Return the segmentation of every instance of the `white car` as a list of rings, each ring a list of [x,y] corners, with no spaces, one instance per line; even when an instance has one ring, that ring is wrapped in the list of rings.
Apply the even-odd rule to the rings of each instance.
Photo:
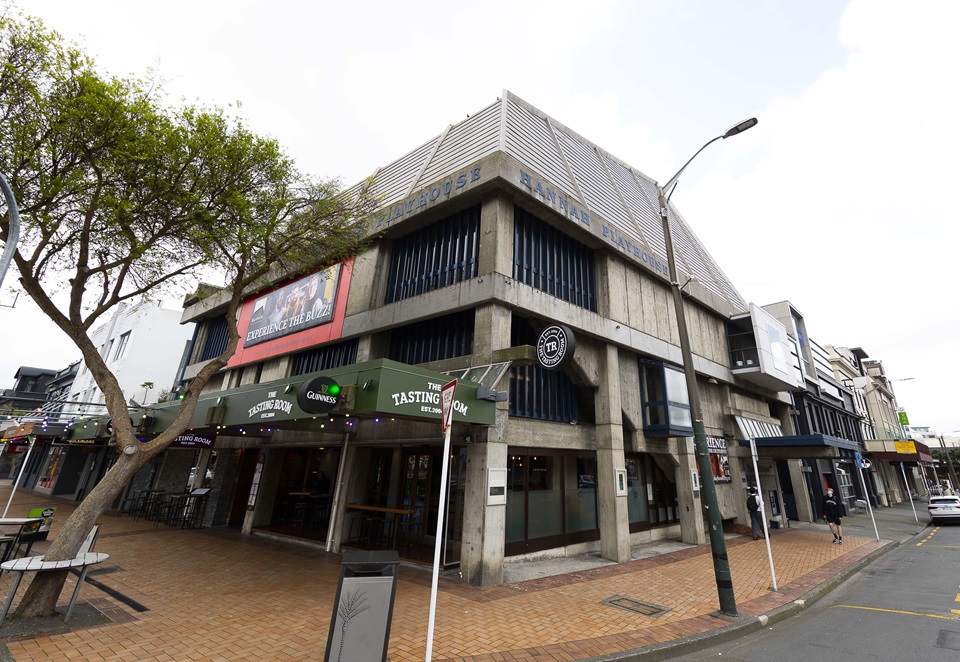
[[[928,511],[931,521],[935,523],[953,519],[960,519],[960,497],[956,496],[931,496],[928,505]]]

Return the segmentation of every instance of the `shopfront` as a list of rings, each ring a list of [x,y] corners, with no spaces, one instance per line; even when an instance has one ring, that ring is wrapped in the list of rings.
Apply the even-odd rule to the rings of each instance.
[[[437,539],[443,543],[442,563],[449,565],[459,562],[463,513],[466,457],[464,435],[471,426],[492,424],[495,403],[477,397],[478,383],[460,382],[453,407],[454,441],[448,468],[449,488],[444,529],[439,536],[436,527],[441,488],[442,440],[440,433],[440,389],[451,377],[388,360],[379,360],[221,392],[200,398],[189,436],[208,439],[217,462],[205,465],[197,457],[180,463],[202,473],[213,489],[212,502],[223,502],[222,512],[212,517],[256,535],[282,536],[358,549],[397,549],[403,559],[431,564]],[[154,430],[162,429],[175,414],[176,402],[156,408]],[[166,454],[181,453],[188,449],[170,447]]]

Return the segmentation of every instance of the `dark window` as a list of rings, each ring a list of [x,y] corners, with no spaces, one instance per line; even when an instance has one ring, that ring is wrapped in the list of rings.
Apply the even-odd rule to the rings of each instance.
[[[685,374],[681,371],[659,362],[640,360],[640,368],[644,429],[644,434],[651,436],[692,436],[693,431],[691,414]]]
[[[358,346],[358,341],[354,339],[330,345],[326,345],[302,352],[293,356],[293,362],[292,375],[300,375],[339,367],[352,364],[356,362]]]
[[[478,269],[480,206],[476,205],[413,233],[394,240],[390,268],[386,303],[396,302],[457,283],[475,277]]]
[[[200,362],[212,359],[220,355],[226,348],[229,336],[228,325],[225,317],[219,317],[207,320],[208,331],[204,345],[199,360]]]
[[[514,208],[514,259],[513,276],[516,280],[573,304],[595,312],[597,308],[594,255],[591,250],[519,207]]]
[[[470,310],[393,329],[390,334],[390,341],[387,357],[393,360],[413,365],[473,354],[474,323],[475,315],[474,310]]]
[[[579,422],[578,388],[562,370],[550,371],[537,364],[525,366],[511,366],[509,376],[509,405],[508,412],[510,416],[565,422]],[[525,319],[513,315],[511,345],[515,346],[536,344],[537,337]]]

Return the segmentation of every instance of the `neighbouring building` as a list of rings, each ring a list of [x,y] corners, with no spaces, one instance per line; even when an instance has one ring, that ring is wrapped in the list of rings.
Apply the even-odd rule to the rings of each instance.
[[[138,424],[145,415],[144,404],[155,402],[160,391],[172,389],[177,378],[193,328],[180,323],[180,311],[166,309],[154,301],[137,305],[120,304],[109,320],[89,335],[106,363],[116,377],[128,401],[134,422]],[[80,500],[93,488],[112,463],[114,450],[107,446],[108,432],[92,437],[75,433],[75,428],[95,427],[94,420],[105,413],[104,397],[85,363],[71,365],[74,374],[65,403],[56,406],[58,418],[73,434],[53,439],[36,450],[36,471],[29,470],[33,479],[24,481],[24,485],[39,492]],[[153,383],[153,387],[144,387],[144,383]]]

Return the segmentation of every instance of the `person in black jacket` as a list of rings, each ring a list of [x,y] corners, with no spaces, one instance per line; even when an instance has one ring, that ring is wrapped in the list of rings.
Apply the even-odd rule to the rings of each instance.
[[[747,500],[747,508],[750,513],[753,540],[757,540],[761,537],[764,537],[763,527],[762,498],[758,495],[756,487],[750,487],[748,491],[749,493]]]
[[[823,509],[824,515],[834,536],[833,543],[842,545],[841,512],[840,501],[835,495],[832,488],[828,488],[823,503]]]

